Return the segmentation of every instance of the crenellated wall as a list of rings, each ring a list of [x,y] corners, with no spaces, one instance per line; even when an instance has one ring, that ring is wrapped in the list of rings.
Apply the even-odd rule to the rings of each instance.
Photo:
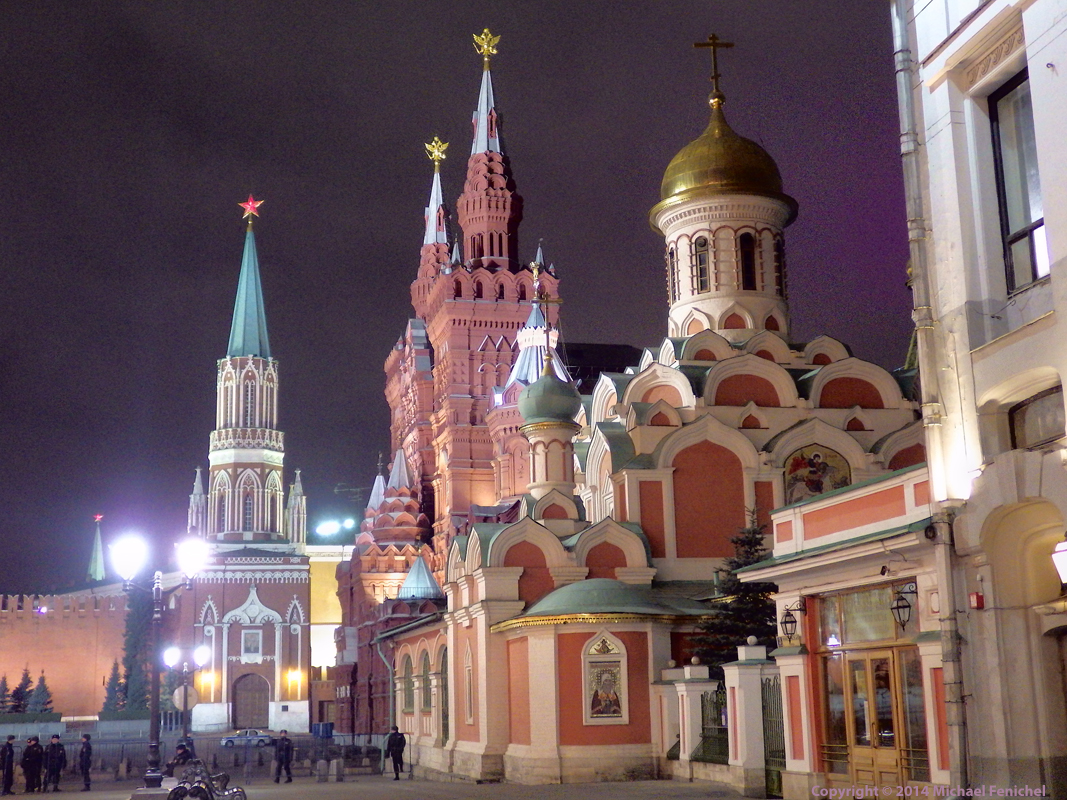
[[[9,689],[17,684],[24,668],[28,668],[35,684],[42,671],[54,700],[54,709],[67,717],[95,716],[103,704],[106,679],[116,658],[121,661],[127,599],[119,586],[55,595],[0,595],[0,675],[7,675]]]

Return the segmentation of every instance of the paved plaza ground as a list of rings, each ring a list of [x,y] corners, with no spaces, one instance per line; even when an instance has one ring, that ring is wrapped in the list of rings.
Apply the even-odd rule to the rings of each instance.
[[[462,800],[484,798],[495,800],[630,800],[666,800],[696,798],[725,798],[732,800],[741,796],[735,791],[723,785],[709,782],[657,781],[529,786],[508,783],[484,784],[411,780],[406,776],[400,781],[381,776],[357,776],[342,783],[320,783],[311,778],[295,778],[292,784],[278,784],[260,779],[244,786],[250,800]],[[91,800],[127,800],[138,784],[133,781],[96,783],[90,793],[78,793],[79,786],[73,784],[60,792]]]

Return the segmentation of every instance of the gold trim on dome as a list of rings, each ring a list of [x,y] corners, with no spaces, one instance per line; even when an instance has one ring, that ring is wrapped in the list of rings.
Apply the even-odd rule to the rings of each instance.
[[[494,624],[489,628],[492,633],[502,632],[519,628],[569,624],[594,624],[636,622],[659,622],[669,624],[690,624],[706,618],[711,615],[663,615],[605,612],[603,613],[580,613],[549,616],[517,617]]]

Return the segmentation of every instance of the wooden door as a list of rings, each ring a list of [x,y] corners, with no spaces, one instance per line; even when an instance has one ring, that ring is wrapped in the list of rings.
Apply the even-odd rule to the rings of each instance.
[[[894,679],[895,673],[893,651],[886,650],[847,654],[846,659],[846,679],[848,683],[849,707],[850,764],[853,782],[860,785],[895,786],[901,784],[898,697],[898,688]]]
[[[252,674],[246,674],[236,680],[234,685],[233,724],[235,728],[267,728],[269,724],[269,703],[270,687],[268,681],[260,675]]]

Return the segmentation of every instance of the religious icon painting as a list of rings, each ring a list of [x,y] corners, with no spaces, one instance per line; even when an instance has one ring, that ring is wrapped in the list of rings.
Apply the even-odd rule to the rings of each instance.
[[[621,674],[621,661],[600,661],[589,663],[588,685],[591,689],[591,696],[589,700],[590,718],[618,718],[622,716],[622,703],[620,698]]]
[[[851,484],[851,472],[848,462],[837,451],[818,445],[809,445],[795,451],[785,460],[785,491],[786,503],[790,504],[820,495],[830,490],[842,488]]]

